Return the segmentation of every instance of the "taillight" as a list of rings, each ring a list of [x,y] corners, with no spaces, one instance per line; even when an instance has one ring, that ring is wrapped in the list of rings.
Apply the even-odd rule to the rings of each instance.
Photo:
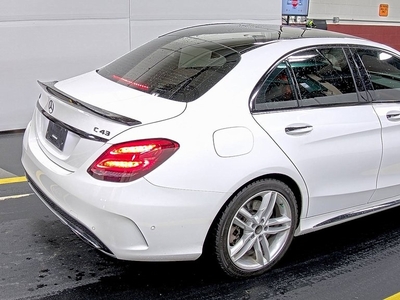
[[[116,144],[107,149],[91,166],[88,170],[88,173],[97,179],[116,182],[127,182],[135,180],[149,173],[160,165],[173,155],[175,151],[179,149],[179,144],[171,140],[158,138],[156,139],[152,139],[140,140]]]

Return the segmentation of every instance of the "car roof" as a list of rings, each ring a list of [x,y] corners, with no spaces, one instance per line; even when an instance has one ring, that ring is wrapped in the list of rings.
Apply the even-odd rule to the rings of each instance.
[[[311,38],[356,38],[356,37],[340,33],[324,30],[314,29],[303,27],[278,25],[243,23],[215,23],[195,26],[182,29],[165,34],[163,37],[188,38],[194,38],[223,45],[233,49],[238,52],[242,53],[266,44],[273,43],[282,40],[287,40]]]

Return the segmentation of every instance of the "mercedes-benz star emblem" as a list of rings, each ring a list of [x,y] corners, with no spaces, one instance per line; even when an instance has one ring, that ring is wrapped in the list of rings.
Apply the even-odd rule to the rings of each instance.
[[[54,111],[55,106],[53,100],[50,100],[48,103],[49,114],[50,113],[51,115]]]

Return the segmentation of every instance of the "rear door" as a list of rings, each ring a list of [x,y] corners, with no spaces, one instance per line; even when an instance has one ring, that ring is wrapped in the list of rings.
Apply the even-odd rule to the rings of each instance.
[[[375,48],[363,48],[361,49],[355,49],[356,56],[365,68],[370,81],[367,88],[373,100],[373,106],[377,114],[382,125],[383,152],[382,163],[377,184],[377,191],[371,201],[388,200],[398,200],[400,197],[400,57],[393,53]]]
[[[381,132],[380,123],[365,93],[357,93],[357,87],[361,86],[359,80],[354,81],[351,69],[344,51],[341,47],[305,49],[293,54],[279,63],[267,76],[257,93],[252,99],[253,117],[265,131],[281,148],[297,168],[305,180],[310,195],[308,216],[312,216],[366,204],[375,191],[378,171],[382,153]]]

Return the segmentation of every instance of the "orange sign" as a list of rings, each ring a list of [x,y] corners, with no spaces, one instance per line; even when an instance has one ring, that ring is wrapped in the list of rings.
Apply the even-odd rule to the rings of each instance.
[[[379,9],[379,16],[383,17],[387,17],[389,13],[389,5],[387,4],[380,4]]]

